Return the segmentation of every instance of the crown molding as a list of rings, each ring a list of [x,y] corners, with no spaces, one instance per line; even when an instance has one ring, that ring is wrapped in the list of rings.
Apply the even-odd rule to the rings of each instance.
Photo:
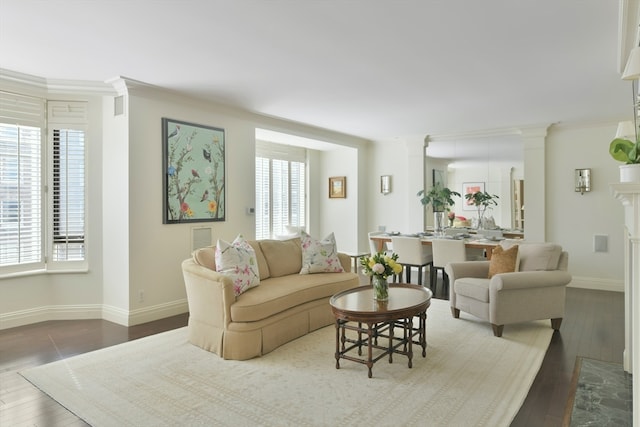
[[[0,84],[10,90],[16,90],[27,91],[31,94],[45,97],[49,94],[57,94],[61,93],[72,94],[115,95],[112,87],[105,83],[101,82],[74,80],[49,79],[5,69],[0,69]]]

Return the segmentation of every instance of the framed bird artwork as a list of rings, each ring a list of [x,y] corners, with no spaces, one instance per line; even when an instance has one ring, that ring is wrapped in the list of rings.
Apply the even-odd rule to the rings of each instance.
[[[162,117],[163,161],[163,224],[194,222],[225,221],[225,131],[221,128],[201,125]]]

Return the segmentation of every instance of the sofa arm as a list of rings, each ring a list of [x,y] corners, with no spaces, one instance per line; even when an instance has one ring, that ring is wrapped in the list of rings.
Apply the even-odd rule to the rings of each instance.
[[[503,290],[522,289],[565,286],[571,282],[572,276],[566,271],[556,270],[550,271],[527,271],[508,273],[503,273],[493,276],[490,282],[490,290],[500,291]]]
[[[202,323],[223,328],[231,322],[231,313],[230,308],[236,299],[231,279],[224,275],[208,268],[197,264],[192,259],[188,259],[182,262],[182,268],[185,284],[188,302],[190,316]]]
[[[466,261],[464,262],[448,263],[445,267],[445,271],[449,277],[450,284],[454,283],[456,279],[465,277],[484,278],[488,278],[489,267],[490,261]]]

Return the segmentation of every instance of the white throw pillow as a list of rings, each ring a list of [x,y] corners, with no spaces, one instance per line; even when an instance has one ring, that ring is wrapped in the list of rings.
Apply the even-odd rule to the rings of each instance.
[[[318,240],[313,238],[305,232],[301,230],[302,268],[299,274],[308,274],[326,272],[345,272],[338,258],[334,234],[330,233],[324,240]]]
[[[260,283],[260,278],[256,256],[254,250],[249,243],[245,241],[242,235],[238,235],[231,244],[223,240],[217,240],[215,255],[216,271],[217,271],[231,278],[234,286],[234,293],[237,296],[249,289],[256,286]]]

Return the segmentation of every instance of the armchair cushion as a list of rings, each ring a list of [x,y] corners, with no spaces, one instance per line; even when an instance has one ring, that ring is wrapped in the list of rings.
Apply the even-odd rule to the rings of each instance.
[[[562,249],[561,245],[550,243],[527,243],[519,245],[520,260],[519,271],[533,271],[544,270],[546,271],[558,269],[558,265]]]
[[[505,250],[500,246],[498,245],[493,250],[489,268],[488,278],[492,278],[496,274],[512,272],[516,271],[518,256],[518,250],[519,246],[517,245]]]
[[[490,281],[489,279],[481,278],[465,277],[455,281],[454,285],[456,294],[463,295],[485,303],[489,303],[489,289]]]

